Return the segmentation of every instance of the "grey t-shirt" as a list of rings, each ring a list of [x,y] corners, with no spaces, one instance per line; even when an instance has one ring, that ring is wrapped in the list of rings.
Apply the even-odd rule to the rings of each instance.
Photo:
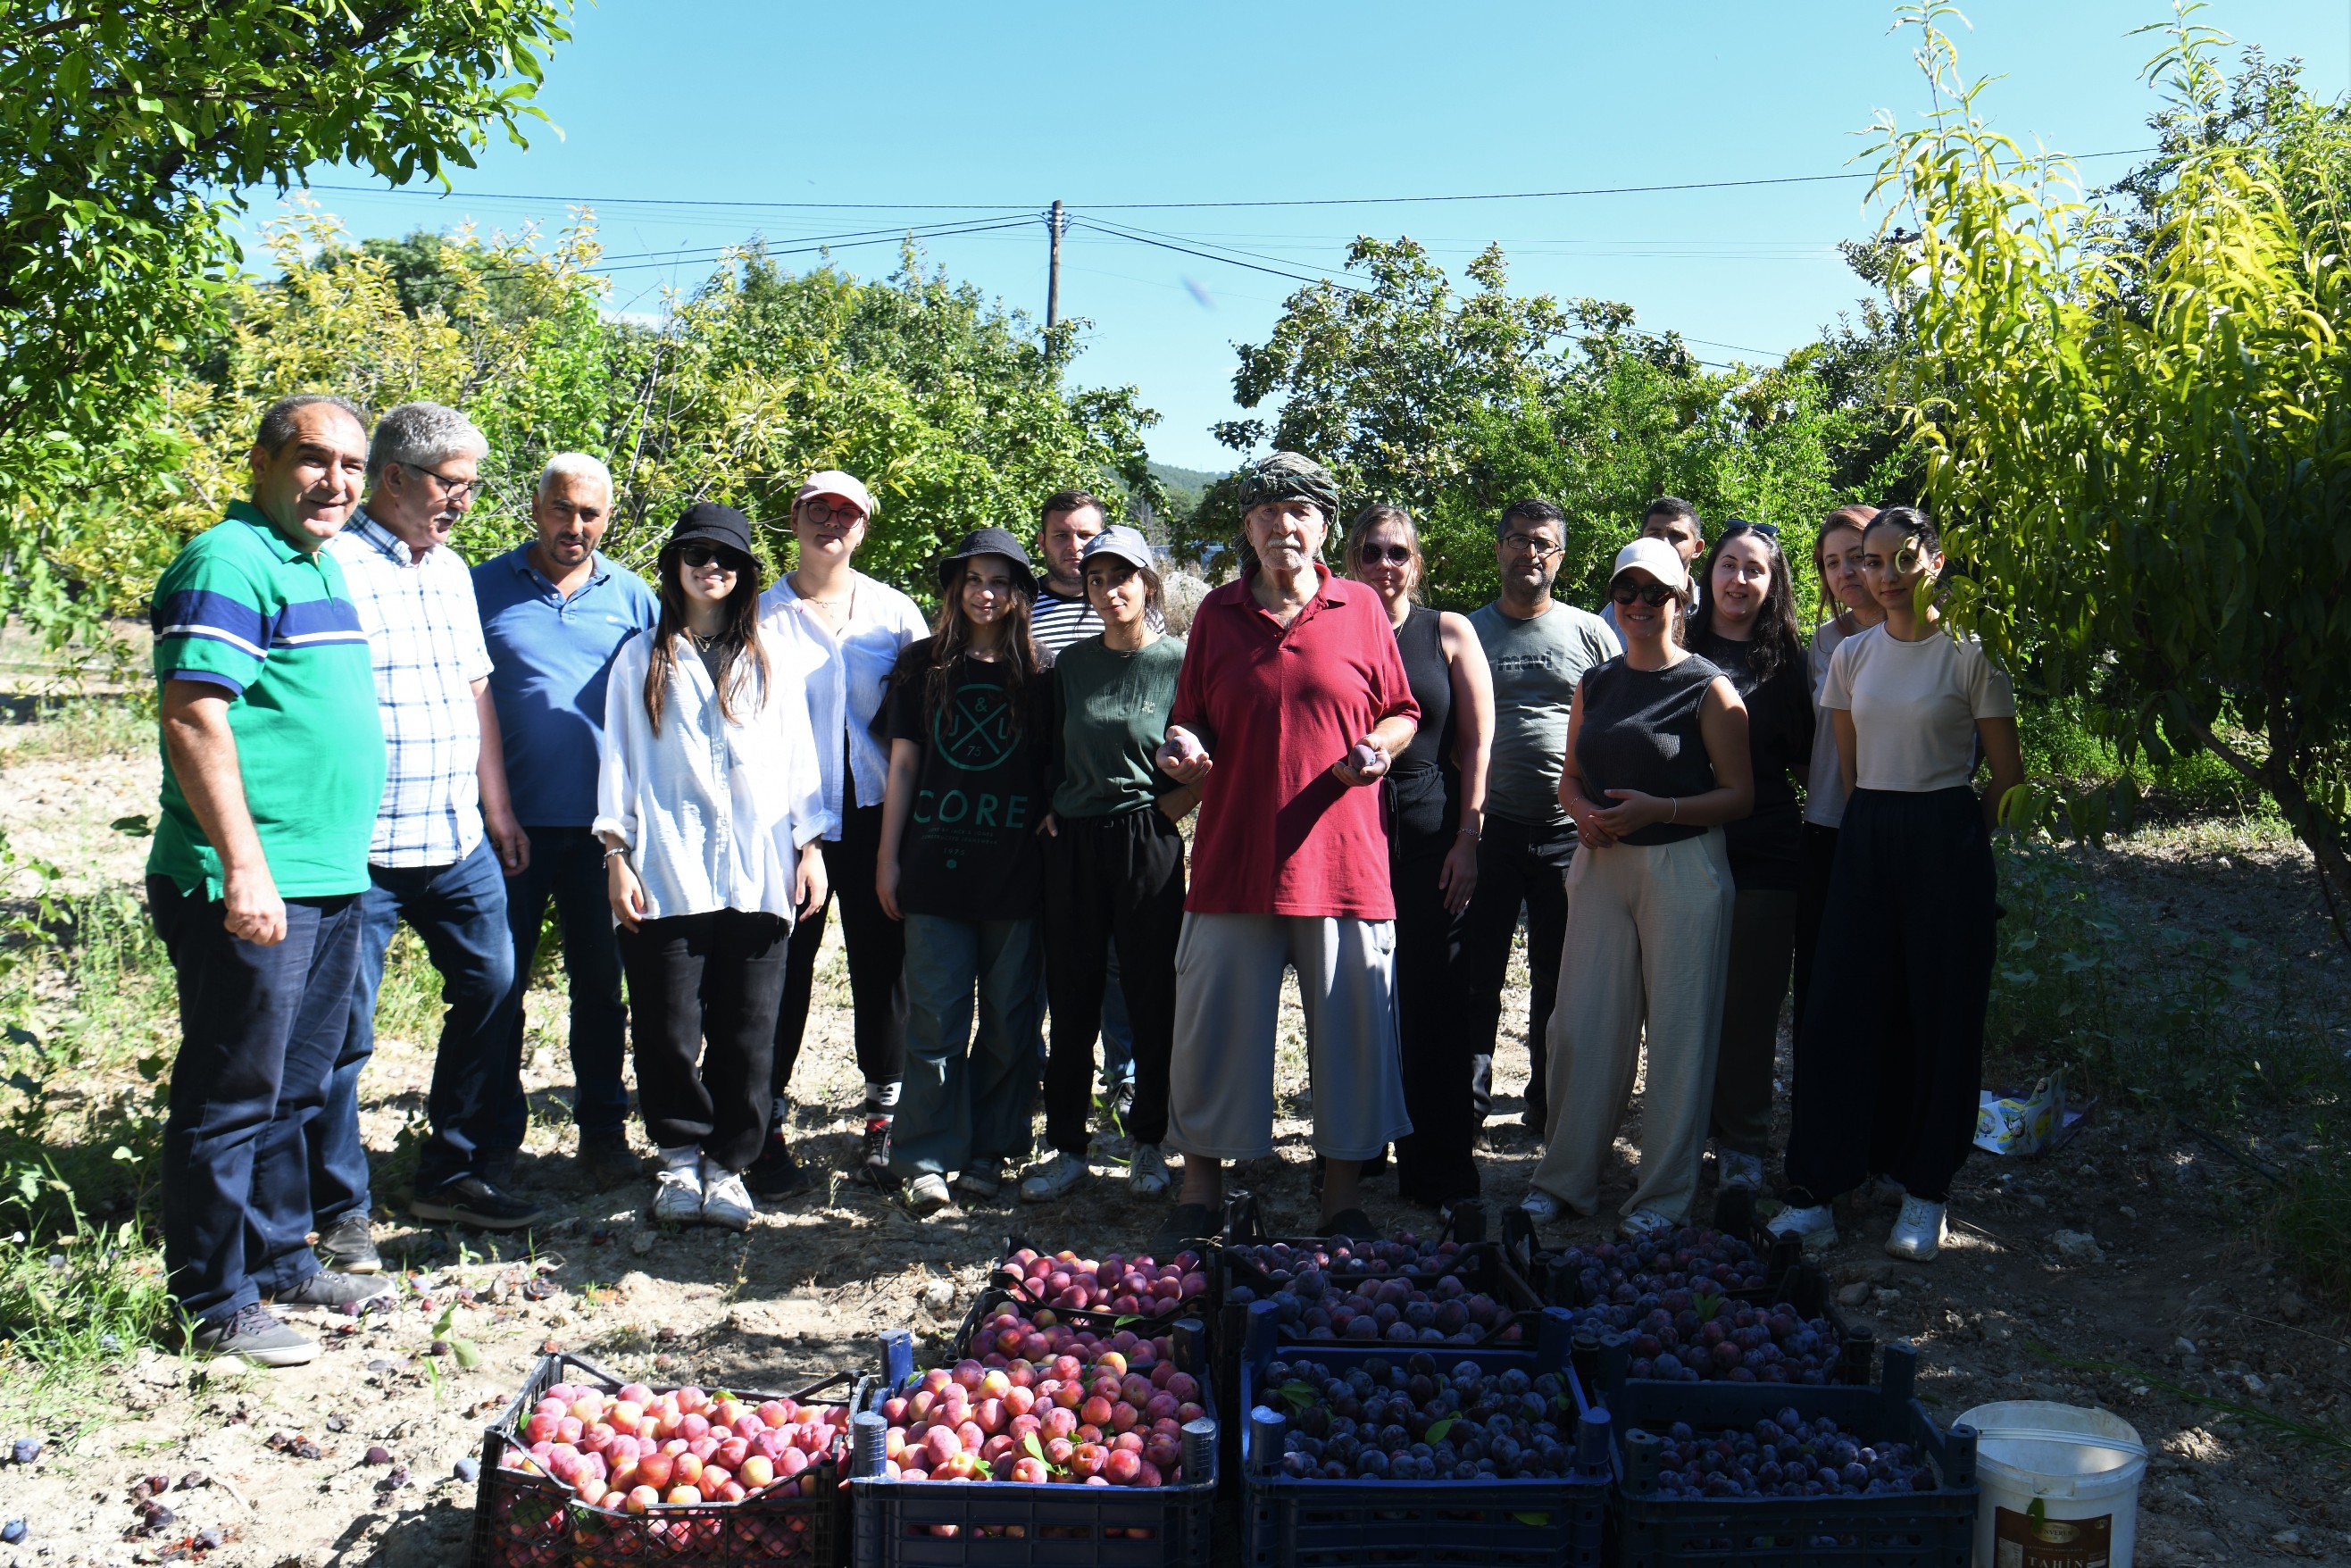
[[[1488,777],[1487,810],[1528,826],[1556,826],[1567,821],[1557,797],[1573,694],[1586,670],[1622,653],[1619,639],[1599,617],[1555,600],[1544,614],[1526,621],[1507,614],[1492,602],[1469,615],[1490,666],[1495,703],[1495,725]]]

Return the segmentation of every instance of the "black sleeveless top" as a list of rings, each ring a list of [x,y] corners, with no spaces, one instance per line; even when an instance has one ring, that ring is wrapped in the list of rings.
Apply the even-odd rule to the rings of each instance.
[[[1392,764],[1389,788],[1396,852],[1406,854],[1422,848],[1448,848],[1458,821],[1458,775],[1454,755],[1456,735],[1449,668],[1441,642],[1440,612],[1416,606],[1396,632],[1398,648],[1420,716],[1414,739]]]
[[[1586,797],[1600,806],[1612,804],[1604,790],[1631,789],[1662,798],[1687,797],[1711,791],[1718,785],[1700,729],[1699,711],[1706,690],[1724,672],[1706,658],[1694,654],[1660,671],[1635,671],[1621,655],[1588,671],[1582,684],[1583,711],[1575,751]],[[1651,825],[1622,838],[1620,842],[1650,847],[1696,837],[1708,830],[1699,826],[1669,822]]]

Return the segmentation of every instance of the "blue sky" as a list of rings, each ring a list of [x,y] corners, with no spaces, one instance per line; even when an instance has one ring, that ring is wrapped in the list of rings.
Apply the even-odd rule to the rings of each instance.
[[[1624,300],[1647,327],[1678,329],[1712,359],[1774,355],[1811,338],[1859,292],[1834,246],[1875,228],[1859,181],[1523,201],[1240,208],[1122,205],[1539,191],[1822,175],[1844,169],[1879,109],[1910,120],[1924,104],[1919,77],[1885,3],[1454,5],[800,5],[727,0],[610,0],[580,9],[540,100],[564,134],[541,130],[528,152],[495,144],[450,194],[388,192],[345,171],[315,170],[315,197],[359,236],[455,226],[560,225],[571,201],[596,205],[619,309],[659,310],[664,287],[693,287],[717,246],[761,234],[775,246],[938,225],[1011,225],[927,241],[935,263],[1042,319],[1048,237],[1040,214],[1058,196],[1079,220],[1064,242],[1061,310],[1092,323],[1072,374],[1090,383],[1134,383],[1164,418],[1151,436],[1155,456],[1189,466],[1229,466],[1208,426],[1231,415],[1232,342],[1263,340],[1292,281],[1086,228],[1088,216],[1199,248],[1237,247],[1309,277],[1337,269],[1354,234],[1413,235],[1456,269],[1489,241],[1506,246],[1515,290]],[[1979,0],[1960,45],[1970,73],[2001,75],[1984,100],[1999,129],[2076,153],[2143,147],[2154,94],[2137,77],[2156,41],[2128,32],[2168,14],[2151,0]],[[2335,97],[2351,81],[2351,6],[2339,0],[2220,0],[2199,18],[2277,57],[2301,56],[2314,91]],[[888,270],[896,252],[885,243],[839,247],[835,259],[861,274]],[[2126,166],[2110,158],[2085,165],[2092,178]],[[255,219],[276,211],[274,192],[259,193]]]

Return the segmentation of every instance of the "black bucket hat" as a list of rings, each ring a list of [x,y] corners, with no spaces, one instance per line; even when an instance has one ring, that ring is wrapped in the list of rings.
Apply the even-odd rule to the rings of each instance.
[[[669,537],[668,543],[673,545],[694,540],[705,540],[728,547],[748,559],[756,559],[752,544],[751,525],[742,513],[720,503],[701,502],[689,507],[679,517]]]
[[[997,528],[985,528],[967,532],[954,552],[942,559],[937,567],[941,589],[950,587],[958,563],[976,557],[992,554],[1008,558],[1016,567],[1016,576],[1024,592],[1033,601],[1037,592],[1031,560],[1019,539],[1010,531]]]

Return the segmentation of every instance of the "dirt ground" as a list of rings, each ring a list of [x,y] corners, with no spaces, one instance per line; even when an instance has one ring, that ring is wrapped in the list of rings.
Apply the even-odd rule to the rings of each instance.
[[[639,1218],[645,1190],[588,1191],[573,1176],[559,1087],[567,1079],[558,995],[543,984],[532,1007],[534,1120],[521,1176],[560,1217],[528,1247],[414,1225],[382,1208],[378,1239],[401,1273],[401,1306],[357,1322],[313,1317],[327,1350],[311,1366],[272,1374],[138,1350],[78,1432],[55,1434],[38,1464],[0,1471],[0,1516],[27,1521],[26,1540],[0,1549],[0,1564],[116,1564],[163,1561],[207,1529],[224,1539],[193,1561],[289,1568],[364,1563],[421,1568],[462,1561],[474,1494],[453,1472],[543,1351],[559,1347],[644,1380],[782,1393],[872,1360],[877,1333],[907,1326],[940,1343],[974,1298],[1007,1233],[1092,1255],[1136,1249],[1155,1226],[1157,1206],[1125,1197],[1113,1141],[1098,1147],[1092,1184],[1053,1206],[998,1202],[951,1208],[927,1222],[836,1177],[830,1191],[761,1215],[748,1235],[662,1231]],[[1895,1264],[1878,1249],[1890,1212],[1850,1213],[1828,1268],[1849,1312],[1922,1347],[1922,1391],[1944,1421],[1981,1401],[2033,1396],[2105,1407],[2133,1422],[2155,1456],[2142,1493],[2139,1561],[2153,1567],[2351,1558],[2351,1348],[2343,1326],[2245,1238],[2258,1184],[2237,1163],[2155,1117],[2106,1110],[2056,1157],[2015,1162],[1978,1155],[1955,1192],[1953,1243],[1933,1265]],[[46,753],[16,725],[0,757],[0,823],[18,851],[57,861],[77,890],[136,883],[144,846],[107,823],[153,808],[156,760],[145,745],[96,757]],[[2308,882],[2293,853],[2220,831],[2152,836],[2105,858],[2109,888],[2151,904],[2197,901],[2196,917],[2251,933],[2307,915]],[[799,1074],[793,1137],[804,1156],[837,1172],[853,1152],[857,1092],[841,954],[834,943]],[[1278,1158],[1244,1176],[1283,1232],[1311,1228],[1303,1045],[1294,1002],[1286,1013]],[[423,1100],[430,1042],[384,1037],[365,1085],[368,1139],[383,1155]],[[1497,1061],[1496,1145],[1483,1161],[1490,1202],[1520,1194],[1537,1149],[1512,1128],[1525,1076],[1523,1040],[1512,1030]],[[168,1494],[172,1526],[139,1536],[131,1489],[141,1477],[195,1475],[200,1483]],[[1435,1216],[1398,1203],[1391,1177],[1368,1184],[1368,1207],[1384,1226],[1435,1228]],[[437,1318],[456,1300],[452,1334],[479,1348],[477,1366],[431,1352]],[[2332,1444],[2294,1439],[2262,1416],[2327,1427]],[[2063,1229],[2095,1237],[2095,1252],[2062,1255],[2051,1239]],[[1601,1233],[1595,1220],[1554,1229],[1549,1243]],[[1523,965],[1504,1013],[1524,1022]],[[1631,1188],[1622,1167],[1610,1176],[1608,1212]],[[381,1444],[406,1474],[363,1463]],[[2129,1363],[2119,1374],[2066,1364]]]

